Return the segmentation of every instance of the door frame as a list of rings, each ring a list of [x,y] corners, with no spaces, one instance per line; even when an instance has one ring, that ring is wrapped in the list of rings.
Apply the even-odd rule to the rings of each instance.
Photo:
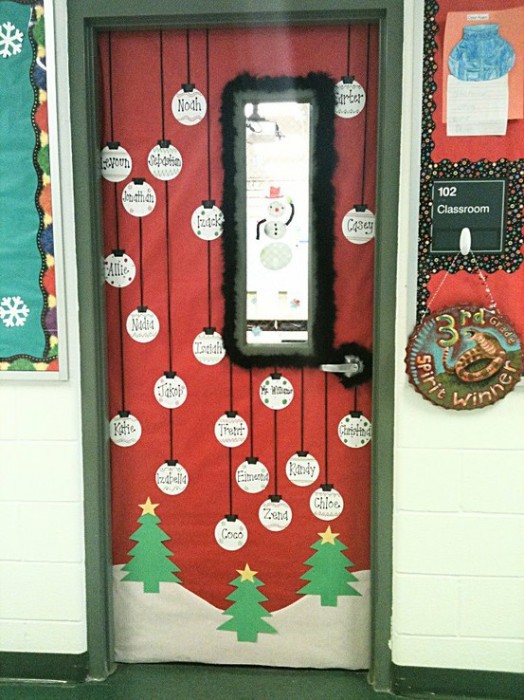
[[[163,0],[67,0],[69,63],[76,244],[78,273],[85,519],[87,634],[90,679],[105,679],[115,668],[113,647],[110,482],[104,281],[102,269],[103,247],[99,161],[99,106],[97,90],[97,38],[100,31],[212,27],[320,23],[377,22],[379,34],[379,82],[375,269],[372,488],[371,505],[372,635],[370,681],[376,690],[391,690],[391,663],[390,640],[392,597],[393,431],[394,409],[394,365],[396,294],[396,270],[401,118],[403,22],[404,0],[265,0],[262,10],[260,0]]]

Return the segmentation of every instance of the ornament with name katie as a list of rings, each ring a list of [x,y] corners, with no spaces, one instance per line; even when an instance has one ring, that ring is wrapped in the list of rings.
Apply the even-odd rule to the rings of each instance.
[[[334,520],[343,512],[344,506],[344,502],[341,494],[330,484],[325,484],[313,492],[310,498],[310,509],[314,516],[321,520],[328,521]]]
[[[131,338],[137,342],[146,343],[153,341],[158,335],[160,328],[159,320],[155,313],[146,307],[138,307],[129,314],[126,321],[126,329]]]
[[[104,179],[113,183],[120,182],[127,178],[131,172],[132,168],[132,159],[128,151],[117,142],[113,142],[106,145],[101,151],[101,174]]]
[[[248,532],[246,527],[242,521],[236,516],[226,516],[216,525],[215,532],[215,538],[220,547],[228,551],[236,551],[240,549],[246,544],[248,537]]]
[[[114,444],[123,447],[128,447],[137,443],[141,436],[142,432],[141,424],[137,418],[128,411],[121,411],[111,419],[109,426],[110,438]]]
[[[187,470],[176,460],[166,460],[157,470],[155,476],[155,481],[158,488],[164,493],[168,495],[177,495],[181,493],[187,488],[189,480]]]
[[[278,373],[274,373],[263,380],[260,386],[259,393],[262,403],[269,408],[275,410],[280,410],[289,406],[294,396],[294,390],[290,381]]]
[[[286,477],[294,484],[301,487],[309,486],[317,480],[320,472],[320,467],[318,461],[310,454],[306,451],[298,451],[286,462]]]
[[[171,106],[173,115],[177,121],[182,124],[191,126],[197,124],[204,119],[207,109],[207,103],[203,94],[192,84],[188,84],[182,85],[182,89],[177,92],[173,97]]]
[[[359,448],[368,444],[371,439],[372,429],[370,421],[363,415],[361,411],[353,411],[341,419],[338,426],[338,435],[341,441],[347,446],[353,448]]]
[[[154,386],[154,394],[156,399],[161,406],[170,409],[174,409],[180,407],[185,401],[187,397],[187,387],[185,383],[181,378],[177,376],[175,372],[169,371],[163,374],[156,382]]]
[[[122,288],[126,287],[132,283],[136,275],[136,265],[130,256],[123,251],[114,250],[104,259],[104,269],[105,281],[111,286],[118,288]]]
[[[374,238],[375,232],[375,215],[364,205],[358,205],[346,213],[342,222],[342,230],[345,237],[349,242],[359,245],[365,244]]]
[[[354,118],[364,109],[366,101],[366,94],[362,85],[353,78],[349,79],[345,78],[338,82],[335,86],[335,115],[344,118]]]
[[[133,216],[140,218],[149,215],[154,209],[156,205],[156,194],[153,188],[142,178],[136,178],[126,185],[122,193],[122,203],[126,211]]]
[[[267,529],[274,532],[282,531],[289,526],[292,520],[292,510],[288,503],[279,496],[272,496],[263,502],[259,509],[259,519],[262,525]]]
[[[264,490],[269,482],[269,473],[265,465],[255,457],[248,457],[245,461],[240,464],[236,471],[236,481],[238,486],[247,493],[258,493]]]
[[[178,149],[167,141],[159,141],[157,145],[153,147],[149,153],[147,162],[149,170],[154,177],[162,181],[169,181],[175,178],[180,174],[182,167],[182,157]]]
[[[216,421],[214,430],[215,436],[219,443],[226,447],[236,447],[244,443],[248,436],[248,426],[244,419],[238,415],[236,411],[228,411]]]
[[[214,328],[206,328],[195,337],[193,343],[193,353],[196,359],[202,364],[210,366],[218,364],[226,355],[222,337]]]
[[[206,201],[195,209],[192,215],[191,222],[192,230],[198,238],[209,241],[217,239],[222,235],[224,218],[222,211],[216,206],[212,200]]]

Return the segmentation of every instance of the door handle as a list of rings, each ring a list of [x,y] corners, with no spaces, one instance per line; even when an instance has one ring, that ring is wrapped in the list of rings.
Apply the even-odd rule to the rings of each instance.
[[[349,378],[362,372],[364,368],[364,364],[361,359],[354,355],[345,355],[345,362],[334,364],[323,364],[319,367],[322,371],[327,372],[341,374]]]

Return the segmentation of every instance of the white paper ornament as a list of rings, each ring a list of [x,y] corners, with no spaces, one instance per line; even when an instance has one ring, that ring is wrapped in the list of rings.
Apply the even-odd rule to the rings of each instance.
[[[159,332],[160,328],[159,320],[155,313],[146,307],[138,307],[129,314],[126,321],[126,329],[131,338],[137,342],[144,343],[150,342],[156,338]]]
[[[226,447],[236,447],[244,443],[248,436],[248,426],[244,419],[238,415],[236,411],[228,411],[216,421],[214,430],[215,436],[219,443]]]
[[[222,235],[224,218],[222,211],[215,205],[213,200],[205,200],[202,204],[195,209],[192,215],[191,222],[192,229],[196,236],[203,240],[214,240]]]
[[[286,476],[292,483],[298,486],[303,487],[309,486],[317,480],[320,472],[320,467],[318,462],[312,455],[305,451],[298,451],[286,462]]]
[[[248,537],[248,532],[246,527],[242,521],[236,516],[230,515],[219,521],[215,529],[215,538],[218,544],[224,549],[228,551],[236,551],[240,549],[246,544]]]
[[[156,382],[154,386],[154,394],[157,401],[161,406],[170,409],[174,409],[180,407],[185,401],[187,397],[187,387],[184,381],[173,372],[169,371],[164,373]]]
[[[173,116],[182,124],[191,126],[197,124],[205,117],[207,109],[207,103],[203,94],[192,84],[186,84],[174,95],[171,105]]]
[[[121,411],[111,419],[109,426],[110,438],[114,444],[123,447],[128,447],[137,443],[141,436],[142,430],[139,420],[128,411]]]
[[[103,178],[111,182],[120,182],[127,178],[131,172],[132,168],[132,158],[126,149],[121,146],[119,142],[110,142],[101,151],[101,174]]]
[[[156,484],[161,491],[168,495],[178,495],[184,491],[187,487],[189,482],[188,474],[185,468],[176,460],[167,460],[156,470],[155,479]]]
[[[131,257],[121,250],[115,250],[107,256],[104,261],[104,271],[105,281],[111,286],[118,288],[122,288],[126,287],[132,283],[136,275],[136,266]]]
[[[247,493],[258,493],[264,490],[269,482],[269,472],[264,464],[254,457],[248,457],[245,461],[240,464],[236,471],[236,482],[241,489]]]
[[[272,410],[280,410],[289,406],[293,399],[294,395],[294,388],[290,381],[278,373],[275,373],[265,378],[260,385],[259,394],[262,403]]]
[[[290,263],[292,258],[292,252],[290,247],[286,243],[280,242],[274,242],[264,247],[260,253],[260,258],[261,262],[267,269],[275,271],[282,269]]]
[[[175,178],[180,174],[183,164],[181,155],[178,149],[167,141],[163,140],[153,147],[149,153],[147,162],[149,170],[154,177],[162,181],[169,181]]]
[[[344,502],[341,494],[330,484],[325,484],[320,488],[315,490],[310,497],[310,508],[313,514],[320,520],[329,521],[336,519],[343,512],[344,506]]]
[[[364,109],[366,101],[366,94],[362,85],[357,81],[350,77],[339,81],[335,86],[335,115],[344,118],[352,118],[357,116]]]
[[[347,447],[358,448],[365,446],[371,439],[372,431],[370,421],[359,411],[352,411],[351,413],[343,417],[340,422],[338,428],[338,434],[340,439]]]
[[[193,342],[193,353],[196,359],[202,364],[210,366],[218,364],[226,355],[222,337],[213,327],[206,328],[196,336]]]
[[[271,531],[281,531],[288,527],[292,520],[292,510],[288,503],[279,496],[275,495],[263,502],[259,509],[259,519],[262,525]]]
[[[156,194],[153,188],[142,178],[136,178],[127,184],[122,193],[122,203],[126,211],[133,216],[138,217],[144,217],[150,214],[154,209],[156,205]]]
[[[375,232],[375,215],[364,205],[358,205],[346,213],[342,222],[342,230],[346,239],[352,243],[359,245],[365,244],[374,238]]]

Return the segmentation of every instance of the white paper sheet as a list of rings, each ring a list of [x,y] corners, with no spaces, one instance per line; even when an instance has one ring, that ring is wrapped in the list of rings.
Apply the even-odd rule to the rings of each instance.
[[[447,136],[458,136],[505,135],[507,129],[509,96],[508,83],[508,74],[495,80],[472,82],[460,80],[449,74],[447,86]]]

